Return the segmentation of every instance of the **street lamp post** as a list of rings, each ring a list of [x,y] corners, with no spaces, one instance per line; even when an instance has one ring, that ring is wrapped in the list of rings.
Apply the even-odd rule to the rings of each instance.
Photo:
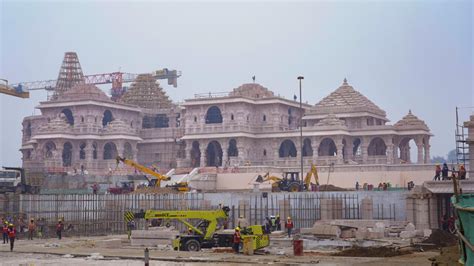
[[[302,121],[303,116],[302,101],[302,80],[305,78],[302,76],[298,76],[297,78],[299,81],[299,91],[300,111],[300,119],[299,123],[300,129],[300,159],[301,175],[300,177],[302,181],[303,175],[303,137],[302,139],[303,133],[303,125]]]

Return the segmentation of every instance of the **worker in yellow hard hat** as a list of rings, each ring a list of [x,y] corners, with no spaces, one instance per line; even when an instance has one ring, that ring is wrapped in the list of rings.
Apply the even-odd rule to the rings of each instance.
[[[238,254],[239,252],[241,240],[240,228],[238,227],[236,227],[235,230],[233,237],[233,248],[235,253]]]
[[[2,227],[3,243],[3,244],[8,243],[9,240],[8,235],[8,222],[6,221],[4,221],[4,223]]]
[[[16,238],[16,233],[17,233],[16,229],[12,223],[10,223],[8,227],[8,236],[10,244],[10,251],[13,251],[14,246],[14,242]]]

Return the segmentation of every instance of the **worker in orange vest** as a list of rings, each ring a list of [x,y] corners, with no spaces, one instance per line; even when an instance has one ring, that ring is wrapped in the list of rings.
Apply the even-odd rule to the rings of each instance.
[[[8,238],[8,221],[5,221],[2,228],[3,241],[3,245],[4,244],[8,243],[9,239]]]
[[[235,230],[233,237],[233,247],[236,254],[240,253],[239,252],[239,251],[241,240],[240,228],[238,227],[236,227]]]
[[[14,228],[13,224],[10,223],[8,229],[8,235],[10,243],[10,251],[13,251],[15,238],[16,238],[16,228]]]
[[[288,237],[291,238],[292,228],[293,230],[294,225],[292,221],[291,217],[287,217],[287,220],[285,224],[285,228],[286,228],[288,233]]]

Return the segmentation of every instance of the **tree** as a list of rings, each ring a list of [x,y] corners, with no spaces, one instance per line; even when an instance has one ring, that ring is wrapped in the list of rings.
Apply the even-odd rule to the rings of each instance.
[[[457,162],[457,158],[456,149],[454,149],[448,152],[446,161],[450,163],[455,163]]]
[[[446,159],[442,156],[435,156],[431,158],[431,163],[437,163],[441,164],[446,162]]]

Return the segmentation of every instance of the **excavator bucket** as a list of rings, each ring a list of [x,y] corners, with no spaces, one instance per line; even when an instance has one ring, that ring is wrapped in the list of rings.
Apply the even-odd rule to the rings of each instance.
[[[263,183],[264,182],[263,179],[262,175],[258,175],[257,179],[255,181],[259,183]]]

